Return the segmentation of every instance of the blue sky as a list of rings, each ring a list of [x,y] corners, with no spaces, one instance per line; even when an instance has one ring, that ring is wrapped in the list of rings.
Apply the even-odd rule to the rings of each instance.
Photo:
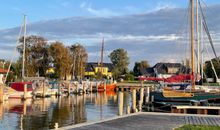
[[[16,46],[17,39],[19,32],[19,28],[21,24],[24,12],[28,17],[27,34],[42,36],[50,42],[55,41],[61,41],[67,46],[78,42],[85,46],[89,55],[89,61],[99,61],[100,57],[100,48],[102,37],[105,37],[105,53],[104,62],[110,62],[108,55],[113,50],[119,48],[123,48],[127,51],[130,58],[130,69],[134,64],[134,62],[142,60],[148,60],[152,66],[153,65],[158,62],[179,62],[187,57],[181,54],[186,52],[189,47],[187,36],[187,20],[186,16],[187,12],[188,0],[8,0],[0,3],[0,7],[0,59],[6,59],[11,60],[12,56],[11,54]],[[214,12],[220,12],[220,0],[201,0],[206,2],[209,9],[206,10],[207,22],[209,26],[217,52],[220,52],[220,14]],[[212,57],[208,57],[207,59],[214,58]],[[15,57],[18,58],[18,53]]]
[[[137,14],[149,12],[161,9],[162,8],[181,8],[187,6],[188,0],[4,0],[0,5],[0,14],[1,18],[0,25],[0,29],[4,29],[19,26],[21,22],[22,18],[22,14],[24,13],[28,15],[28,22],[30,23],[34,22],[47,20],[64,18],[80,16],[84,17],[85,16],[91,17],[98,16],[105,16],[105,17],[122,15]],[[210,4],[216,4],[220,3],[220,0],[203,0]]]

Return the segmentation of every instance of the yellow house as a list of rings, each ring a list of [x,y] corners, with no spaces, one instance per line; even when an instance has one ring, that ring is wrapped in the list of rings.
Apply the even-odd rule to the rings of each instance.
[[[87,63],[86,69],[85,72],[85,76],[95,76],[97,73],[102,72],[103,73],[101,74],[106,76],[108,77],[112,77],[113,64],[111,63],[103,63],[103,67],[102,68],[101,66],[99,63],[95,62],[89,62],[91,63]],[[102,69],[102,71],[101,71],[101,67]]]

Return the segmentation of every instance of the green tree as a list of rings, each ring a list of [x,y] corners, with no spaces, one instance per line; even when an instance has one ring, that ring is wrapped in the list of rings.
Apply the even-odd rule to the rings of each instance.
[[[204,69],[205,73],[208,78],[212,78],[216,79],[215,75],[214,74],[214,70],[213,72],[212,66],[210,61],[206,61],[208,62],[205,62],[205,66]],[[212,59],[212,62],[218,77],[220,77],[220,65],[219,65],[217,60],[216,59]]]
[[[81,79],[84,76],[86,65],[88,59],[88,55],[86,50],[85,47],[78,43],[77,43],[73,45],[72,45],[69,47],[72,61],[72,66],[71,64],[72,68],[71,72],[72,74],[72,79],[76,76],[80,76]]]
[[[140,62],[135,62],[135,67],[134,65],[133,71],[135,76],[139,76],[141,73],[141,71],[140,73],[141,69],[149,68],[150,66],[148,62],[149,61],[143,60]]]
[[[123,75],[127,73],[128,73],[129,58],[127,52],[128,51],[124,51],[126,50],[119,48],[121,49],[112,50],[114,51],[110,53],[109,57],[115,68],[113,71],[113,76],[118,78],[119,75]]]
[[[25,70],[26,76],[36,76],[36,74],[40,75],[41,76],[45,76],[46,72],[47,68],[48,69],[50,61],[49,56],[47,41],[47,40],[42,37],[38,36],[31,35],[31,36],[26,37],[25,52]],[[17,49],[20,54],[20,59],[19,57],[20,62],[22,61],[23,51],[23,38],[21,38],[20,41],[21,45],[17,47]]]
[[[55,75],[56,75],[61,79],[67,79],[67,75],[68,76],[70,75],[71,67],[71,56],[68,48],[64,46],[64,44],[60,42],[56,41],[58,42],[55,42],[51,43],[49,50],[53,65],[55,69]]]

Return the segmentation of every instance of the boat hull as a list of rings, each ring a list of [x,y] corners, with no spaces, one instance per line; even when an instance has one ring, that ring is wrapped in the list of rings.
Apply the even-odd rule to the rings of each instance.
[[[114,91],[116,87],[116,84],[106,84],[106,91]],[[101,92],[105,91],[104,86],[103,84],[102,84],[98,86],[98,91]]]
[[[192,93],[195,95],[191,97],[165,97],[163,94],[163,92],[151,92],[151,97],[154,96],[154,101],[161,102],[190,102],[192,100],[207,100],[209,101],[220,100],[220,93],[208,93],[204,92],[198,93]]]

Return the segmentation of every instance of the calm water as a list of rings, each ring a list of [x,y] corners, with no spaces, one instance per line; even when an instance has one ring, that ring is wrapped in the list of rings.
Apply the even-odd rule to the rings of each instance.
[[[98,93],[79,95],[73,95],[69,97],[64,97],[56,98],[54,97],[42,99],[28,100],[24,102],[17,100],[10,100],[4,103],[5,104],[0,104],[0,130],[14,130],[18,129],[20,130],[25,129],[36,130],[49,129],[54,128],[55,123],[58,123],[59,127],[71,125],[86,122],[96,121],[112,117],[117,116],[118,112],[118,101],[117,94],[112,92],[113,93]],[[124,113],[127,106],[131,104],[131,97],[129,93],[124,93]]]

